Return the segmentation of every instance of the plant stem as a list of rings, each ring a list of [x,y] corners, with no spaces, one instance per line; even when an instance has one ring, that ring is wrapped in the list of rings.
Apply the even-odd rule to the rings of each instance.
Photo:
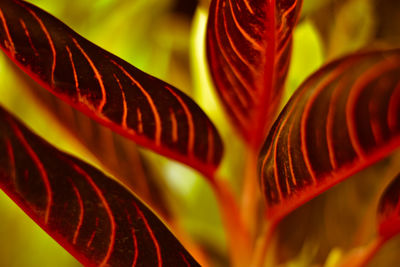
[[[250,259],[252,247],[251,239],[248,230],[242,220],[237,202],[229,186],[224,180],[218,179],[212,179],[212,187],[214,191],[221,210],[221,214],[224,226],[226,232],[231,262],[231,266],[236,267],[242,267],[247,265]]]
[[[248,153],[246,158],[245,173],[244,177],[241,204],[241,212],[243,220],[252,235],[254,235],[256,223],[258,207],[259,207],[260,195],[258,188],[257,177],[257,157],[258,153],[253,149],[248,149]]]
[[[338,265],[340,267],[362,267],[367,265],[368,263],[376,254],[387,240],[379,236],[367,245],[365,247],[361,247],[354,249],[347,255],[345,257]]]
[[[265,225],[264,223],[264,228],[256,243],[250,267],[263,267],[265,262],[266,256],[272,240],[275,229],[279,222],[280,221],[269,221],[271,222],[266,221]]]

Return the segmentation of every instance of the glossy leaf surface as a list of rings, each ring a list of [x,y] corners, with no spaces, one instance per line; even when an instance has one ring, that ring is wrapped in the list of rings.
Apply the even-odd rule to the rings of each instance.
[[[310,77],[295,93],[274,124],[264,145],[259,160],[259,171],[261,178],[262,190],[267,202],[269,217],[277,219],[281,218],[294,209],[354,173],[388,155],[400,145],[400,49],[386,52],[373,52],[349,56],[329,64]]]
[[[378,229],[379,233],[383,238],[388,239],[400,233],[400,173],[393,180],[386,189],[381,197],[378,208]]]
[[[187,164],[206,174],[213,172],[220,162],[222,155],[222,142],[215,128],[205,114],[191,99],[175,88],[139,70],[121,59],[111,54],[80,36],[56,18],[31,4],[18,0],[0,1],[0,46],[15,63],[48,90],[92,118],[122,135],[132,139],[136,142],[159,153]]]
[[[238,1],[226,0],[213,0],[210,7],[207,32],[207,50],[211,73],[223,103],[238,129],[246,141],[258,147],[263,140],[267,129],[278,107],[289,65],[292,40],[292,32],[298,17],[302,0],[280,0],[272,1],[258,0],[254,1],[242,0]]]
[[[121,185],[96,169],[81,161],[57,150],[37,136],[33,134],[2,109],[0,109],[0,187],[38,224],[73,255],[86,266],[199,266],[195,261],[156,216],[129,191]]]

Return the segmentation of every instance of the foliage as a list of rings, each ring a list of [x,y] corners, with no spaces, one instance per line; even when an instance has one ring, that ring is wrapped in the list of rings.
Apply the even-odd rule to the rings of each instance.
[[[35,135],[4,109],[0,113],[0,188],[43,229],[83,264],[89,266],[127,266],[132,264],[162,266],[208,265],[215,266],[272,266],[283,263],[305,266],[324,263],[328,266],[362,266],[373,260],[381,266],[397,259],[387,242],[398,234],[398,207],[400,202],[397,178],[383,191],[390,180],[398,174],[396,153],[400,144],[400,53],[395,26],[388,25],[398,9],[394,4],[379,5],[375,0],[322,1],[317,6],[309,1],[242,1],[216,0],[200,2],[194,16],[195,3],[182,1],[115,1],[79,2],[52,10],[72,28],[33,5],[20,0],[3,0],[0,4],[0,46],[10,60],[2,57],[2,104],[52,144]],[[193,17],[191,62],[188,61],[189,20]],[[165,156],[193,168],[196,172],[164,159]],[[67,155],[52,146],[73,154],[78,158]],[[385,259],[374,255],[384,250]],[[50,11],[52,6],[37,1]],[[377,227],[373,226],[372,216],[377,218]],[[184,93],[176,88],[187,88]]]

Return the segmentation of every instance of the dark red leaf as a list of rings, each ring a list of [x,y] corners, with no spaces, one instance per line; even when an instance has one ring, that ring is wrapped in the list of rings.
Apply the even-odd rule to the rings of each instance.
[[[12,63],[11,62],[19,79],[25,83],[26,93],[23,97],[31,97],[36,100],[55,117],[55,121],[68,131],[90,151],[99,161],[104,169],[115,177],[134,192],[164,219],[169,221],[173,215],[168,204],[167,195],[171,193],[165,181],[144,167],[146,160],[140,152],[136,144],[125,138],[113,132],[108,128],[101,125],[70,106],[53,95],[49,92],[43,89]]]
[[[400,49],[386,52],[373,52],[349,56],[329,64],[310,77],[295,93],[274,124],[259,156],[259,172],[261,176],[262,189],[267,201],[269,217],[279,219],[297,207],[354,173],[388,155],[400,145]]]
[[[199,266],[196,262],[162,223],[148,208],[127,189],[98,170],[79,160],[57,150],[40,138],[32,133],[10,115],[0,108],[0,187],[39,225],[83,264],[87,266],[132,266],[136,265],[141,266]]]
[[[207,34],[207,49],[211,72],[218,92],[229,114],[246,141],[258,147],[263,140],[267,129],[279,104],[285,79],[287,74],[291,54],[292,32],[300,11],[302,0],[279,0],[275,1],[255,0],[251,1],[247,0],[236,1],[228,0],[213,0],[210,7]]]
[[[388,239],[400,233],[400,175],[399,173],[389,185],[381,197],[378,208],[378,229],[379,233],[383,238]]]
[[[139,70],[121,59],[111,54],[80,36],[56,18],[31,4],[18,0],[2,0],[0,4],[0,46],[15,63],[44,87],[66,102],[102,124],[146,147],[159,153],[187,164],[206,174],[212,173],[222,158],[222,142],[214,126],[199,107],[191,99],[175,88]]]

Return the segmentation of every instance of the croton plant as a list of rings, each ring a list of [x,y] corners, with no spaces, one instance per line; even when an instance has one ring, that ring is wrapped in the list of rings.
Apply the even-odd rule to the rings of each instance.
[[[400,232],[400,176],[395,153],[400,144],[400,51],[393,40],[385,42],[391,17],[398,6],[394,1],[324,1],[318,2],[295,0],[214,0],[201,2],[199,9],[208,9],[206,29],[201,43],[205,46],[207,65],[220,105],[225,112],[228,123],[205,113],[209,98],[202,103],[189,91],[183,92],[172,85],[148,74],[90,41],[31,1],[0,0],[0,47],[9,60],[8,68],[13,70],[26,87],[26,95],[38,102],[56,119],[46,126],[50,133],[54,123],[61,124],[92,153],[90,157],[67,154],[45,140],[47,135],[38,136],[8,109],[0,107],[0,187],[25,213],[84,266],[276,266],[282,264],[293,266],[363,266],[369,263],[385,244]],[[174,193],[161,173],[155,175],[159,162],[147,156],[146,149],[184,164],[200,173],[214,194],[225,232],[227,251],[214,250],[213,242],[206,243],[181,223],[180,203],[171,204]],[[311,20],[319,30],[326,53],[326,63],[300,85],[287,102],[283,103],[291,59],[295,26]],[[358,20],[367,11],[375,15],[363,44],[353,46],[352,36],[364,30],[361,24],[344,23]],[[357,208],[357,191],[336,185],[368,167],[356,179],[365,203]],[[354,225],[344,225],[332,206],[355,213]],[[339,235],[344,242],[335,244],[322,239]],[[329,234],[319,239],[306,239],[320,230]],[[185,181],[185,174],[172,170],[175,181]],[[349,33],[347,43],[340,36],[338,28]],[[348,55],[331,52],[349,46]],[[334,191],[334,205],[325,197]],[[243,147],[235,151],[234,138]],[[212,233],[203,232],[208,240],[213,240]],[[223,178],[225,172],[235,179]],[[374,262],[382,267],[385,260]],[[5,244],[10,236],[0,238]]]

